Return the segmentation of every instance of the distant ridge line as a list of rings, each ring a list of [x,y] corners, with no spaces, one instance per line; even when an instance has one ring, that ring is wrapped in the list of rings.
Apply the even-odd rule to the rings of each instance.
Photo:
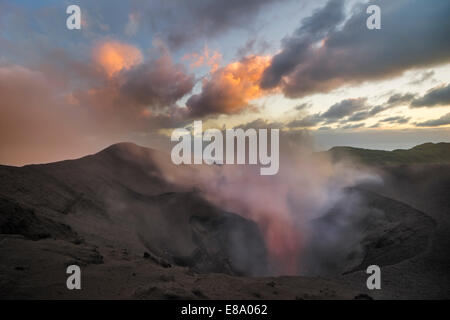
[[[346,159],[369,165],[391,165],[414,164],[450,164],[450,143],[441,142],[439,143],[426,143],[418,145],[410,149],[398,149],[390,151],[358,148],[341,146],[334,147],[324,153],[330,156],[333,162],[341,161]]]

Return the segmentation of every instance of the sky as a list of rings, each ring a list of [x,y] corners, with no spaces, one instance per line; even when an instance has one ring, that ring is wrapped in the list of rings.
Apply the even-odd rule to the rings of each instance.
[[[146,146],[165,149],[170,145],[170,133],[174,128],[190,127],[194,120],[203,120],[204,128],[231,128],[235,127],[278,128],[285,131],[301,131],[311,136],[318,151],[341,145],[388,150],[411,147],[424,142],[450,142],[450,2],[446,0],[381,0],[377,1],[339,0],[241,0],[65,1],[10,1],[0,0],[0,164],[19,165],[48,162],[80,157],[118,142],[129,141]],[[74,4],[81,8],[81,30],[68,30],[66,7]],[[381,9],[381,29],[369,30],[366,25],[367,9],[373,3]]]

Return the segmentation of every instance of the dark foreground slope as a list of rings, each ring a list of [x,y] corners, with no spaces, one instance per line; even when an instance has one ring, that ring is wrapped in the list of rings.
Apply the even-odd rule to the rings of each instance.
[[[306,244],[302,260],[304,277],[266,277],[268,267],[264,242],[256,224],[233,213],[227,212],[205,201],[197,191],[185,189],[167,182],[155,164],[155,151],[130,144],[118,144],[94,155],[75,160],[19,168],[0,165],[0,298],[53,298],[208,299],[351,299],[363,292],[377,298],[450,298],[450,260],[448,254],[450,247],[450,196],[450,164],[426,164],[377,166],[375,170],[383,183],[363,183],[341,191],[344,197],[318,219],[311,221],[312,233]],[[66,266],[77,263],[82,269],[82,291],[69,291],[66,287]],[[382,291],[367,291],[365,268],[373,263],[382,268]]]
[[[2,259],[0,266],[0,298],[5,299],[117,299],[352,299],[359,293],[340,282],[316,278],[294,277],[254,277],[232,276],[222,273],[210,273],[206,274],[193,272],[190,268],[171,265],[152,257],[142,257],[118,247],[99,247],[86,244],[82,245],[60,240],[47,239],[36,241],[30,241],[20,236],[2,235],[0,242],[0,255]],[[66,287],[65,267],[72,264],[80,265],[82,272],[82,290],[69,291]]]
[[[2,211],[0,228],[2,234],[18,234],[33,240],[48,238],[90,243],[100,246],[117,246],[141,255],[145,252],[155,255],[171,263],[190,267],[199,272],[221,272],[231,274],[248,274],[261,275],[266,273],[265,248],[258,228],[254,223],[235,214],[226,212],[206,202],[195,192],[180,189],[166,182],[161,176],[152,159],[154,151],[129,144],[118,144],[95,155],[76,160],[42,165],[27,166],[22,168],[0,167],[0,204]]]
[[[0,272],[0,298],[7,298],[198,298],[280,298],[311,297],[352,298],[356,293],[333,282],[315,279],[257,278],[235,277],[244,275],[261,276],[267,274],[266,249],[259,230],[255,223],[235,214],[223,211],[207,202],[195,191],[182,189],[165,181],[154,162],[154,151],[129,144],[118,144],[94,155],[71,161],[21,167],[0,166]],[[82,267],[82,291],[66,290],[66,267],[73,263]]]

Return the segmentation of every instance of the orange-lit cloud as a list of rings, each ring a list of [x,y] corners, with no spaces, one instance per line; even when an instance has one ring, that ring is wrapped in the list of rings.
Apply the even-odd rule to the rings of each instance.
[[[131,45],[126,44],[116,41],[107,41],[101,43],[95,47],[93,53],[95,62],[99,64],[109,77],[113,76],[120,71],[129,69],[133,66],[142,62],[143,58],[141,53],[139,49]]]
[[[192,115],[197,116],[222,113],[227,114],[238,113],[248,106],[249,102],[262,96],[269,93],[269,91],[262,90],[259,84],[263,73],[270,63],[270,57],[253,55],[246,57],[239,61],[231,63],[224,67],[220,68],[213,72],[210,79],[204,79],[201,94],[195,95],[188,100],[187,105]]]
[[[201,67],[206,65],[210,68],[211,72],[215,72],[219,67],[222,56],[220,52],[216,51],[211,52],[207,46],[205,46],[202,53],[197,53],[187,54],[182,57],[182,60],[191,60],[190,66],[192,69]]]
[[[125,52],[123,44],[113,45],[105,43],[93,49],[99,56],[98,61],[105,66],[105,70],[109,70],[110,78],[106,81],[96,81],[90,86],[80,88],[67,97],[69,103],[88,109],[91,117],[108,125],[109,129],[118,131],[131,130],[147,130],[151,124],[153,128],[164,126],[175,126],[179,121],[183,121],[181,113],[176,111],[176,102],[191,91],[195,84],[195,76],[187,73],[183,64],[174,62],[168,51],[161,50],[160,56],[132,65],[135,60],[124,61],[128,56],[123,57],[119,55]],[[133,53],[135,48],[125,49]],[[118,61],[117,64],[108,63],[111,61]],[[108,60],[110,55],[114,59]]]

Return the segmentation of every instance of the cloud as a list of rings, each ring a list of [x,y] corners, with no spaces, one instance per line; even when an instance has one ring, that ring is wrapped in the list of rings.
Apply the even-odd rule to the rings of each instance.
[[[368,99],[364,98],[358,98],[354,99],[346,99],[333,105],[325,112],[321,114],[321,118],[327,119],[334,120],[343,118],[352,114],[357,111],[358,111],[367,107],[366,103]]]
[[[281,87],[287,97],[302,97],[311,93],[326,92],[346,84],[357,84],[363,81],[376,80],[397,76],[409,69],[450,62],[450,38],[447,33],[450,28],[450,21],[447,14],[450,10],[450,2],[443,0],[435,0],[432,4],[419,0],[405,0],[397,2],[385,0],[376,2],[382,8],[382,30],[370,30],[366,28],[366,20],[368,16],[365,11],[367,5],[360,5],[354,8],[349,19],[340,27],[344,19],[344,2],[331,0],[302,24],[294,33],[283,41],[282,51],[273,57],[270,67],[265,72],[261,83],[263,88]]]
[[[411,117],[395,116],[394,117],[390,117],[380,120],[380,122],[384,122],[400,124],[404,124],[409,122],[410,118]]]
[[[304,110],[310,107],[312,105],[309,103],[301,103],[301,104],[296,106],[294,109],[300,111]]]
[[[128,16],[128,21],[126,25],[124,30],[125,34],[129,36],[133,36],[137,33],[139,26],[139,14],[137,13],[130,13]]]
[[[360,128],[365,126],[365,123],[361,123],[357,124],[351,124],[340,127],[342,129],[355,129]]]
[[[445,106],[450,105],[450,84],[444,86],[440,86],[429,90],[423,97],[413,100],[410,106],[413,108],[420,107],[428,107]]]
[[[386,109],[386,108],[379,106],[371,107],[367,103],[367,98],[351,98],[349,99],[345,99],[332,105],[324,113],[318,113],[306,116],[300,119],[294,120],[287,124],[288,127],[313,127],[320,123],[324,122],[327,124],[340,121],[341,123],[346,122],[354,122],[364,120]],[[304,108],[300,108],[301,111]]]
[[[66,97],[60,94],[59,87],[55,87],[50,79],[42,72],[16,65],[0,65],[0,144],[1,148],[0,157],[0,164],[22,164],[32,161],[45,161],[56,155],[67,158],[71,156],[79,150],[80,146],[79,132],[87,133],[90,122],[83,110],[68,108]],[[83,146],[87,147],[88,143]]]
[[[220,52],[216,51],[210,51],[207,45],[205,45],[201,53],[197,53],[187,54],[182,57],[182,60],[189,60],[191,61],[190,65],[191,69],[198,68],[204,66],[208,66],[212,72],[216,71],[219,67],[222,56]]]
[[[272,4],[280,2],[279,0],[217,0],[213,1],[195,0],[188,1],[162,1],[157,4],[153,3],[147,8],[141,8],[149,18],[151,28],[157,28],[156,32],[166,41],[171,48],[178,48],[185,45],[188,45],[197,40],[202,38],[216,36],[223,34],[232,29],[248,29],[253,21],[261,10],[267,8]]]
[[[348,99],[345,99],[330,106],[325,112],[309,115],[299,119],[294,120],[288,123],[287,126],[292,128],[299,127],[312,127],[324,122],[326,124],[330,124],[336,122],[344,123],[347,122],[355,122],[367,119],[387,109],[387,107],[378,106],[372,107],[367,104],[367,98],[352,98]],[[298,110],[303,110],[304,106]]]
[[[128,70],[122,76],[120,89],[120,93],[126,96],[136,104],[141,106],[158,107],[170,106],[187,94],[191,91],[195,83],[195,79],[193,75],[189,75],[182,64],[175,64],[168,53],[164,53],[161,57],[146,62]]]
[[[411,93],[399,94],[401,93],[397,93],[389,97],[387,104],[392,107],[394,106],[398,106],[404,104],[406,104],[410,102],[414,99],[416,95]]]
[[[141,52],[136,48],[114,41],[112,46],[103,42],[93,49],[94,62],[109,71],[104,74],[104,78],[99,78],[90,85],[79,88],[73,88],[73,106],[88,109],[93,118],[108,124],[113,130],[155,130],[162,127],[172,126],[185,122],[186,109],[177,107],[176,102],[191,91],[195,84],[195,77],[186,71],[184,65],[174,63],[168,50],[163,46],[158,46],[159,56],[143,61],[134,60],[132,55],[120,55],[127,52]],[[103,59],[104,55],[108,56],[111,49],[113,53],[111,59]],[[119,61],[116,63],[108,63],[111,61]]]
[[[437,119],[425,121],[426,122],[424,122],[414,124],[418,127],[436,127],[446,125],[450,125],[450,113],[448,113]]]
[[[82,63],[61,52],[56,55],[52,55],[52,66],[42,65],[42,70],[29,68],[12,64],[0,64],[0,143],[1,147],[0,164],[21,164],[33,162],[45,162],[66,159],[87,154],[113,143],[130,139],[132,135],[142,133],[155,135],[160,128],[178,127],[187,123],[186,109],[173,105],[177,99],[191,90],[194,84],[194,78],[182,71],[184,67],[174,64],[167,55],[132,66],[128,69],[124,68],[109,75],[105,72],[84,72],[95,66],[88,62]]]
[[[248,39],[246,43],[241,47],[237,50],[237,57],[240,58],[253,54],[263,55],[268,49],[272,47],[272,45],[268,42],[264,40],[259,40],[255,37],[256,38],[252,38]]]
[[[139,49],[131,45],[126,44],[116,41],[106,41],[99,44],[94,48],[93,52],[94,60],[110,77],[123,70],[129,69],[133,66],[142,62],[143,58],[141,53]]]
[[[421,84],[430,79],[434,76],[435,72],[432,70],[428,70],[430,71],[425,71],[420,74],[421,75],[416,76],[413,80],[408,83],[411,85],[417,85]]]
[[[390,96],[388,100],[382,105],[371,107],[366,104],[366,108],[371,108],[370,109],[362,111],[355,113],[345,120],[351,122],[355,122],[368,119],[382,112],[387,110],[401,105],[406,104],[413,100],[416,94],[408,93],[403,94],[397,93],[391,96]]]
[[[283,123],[279,122],[274,122],[259,118],[255,120],[241,125],[234,128],[240,128],[245,130],[250,129],[281,129],[284,127]]]
[[[304,117],[300,119],[294,120],[288,123],[286,127],[295,128],[302,128],[313,127],[317,125],[319,123],[323,121],[323,119],[317,114],[312,114],[314,115],[309,115]]]
[[[212,73],[210,79],[204,79],[201,93],[191,96],[187,102],[187,106],[192,117],[198,117],[216,114],[234,114],[242,111],[249,106],[250,101],[260,97],[267,93],[259,87],[259,82],[263,72],[269,63],[269,57],[263,56],[257,56],[253,55],[242,59],[219,69]]]
[[[26,162],[35,152],[37,161],[47,161],[57,154],[67,158],[76,154],[80,155],[94,150],[83,147],[84,152],[78,153],[77,141],[85,146],[93,144],[98,148],[106,146],[101,141],[112,143],[127,139],[131,135],[156,133],[159,129],[183,126],[188,121],[187,109],[176,105],[177,101],[192,90],[195,84],[195,77],[186,71],[184,65],[173,62],[170,53],[161,46],[158,55],[146,60],[139,48],[116,40],[109,39],[96,42],[81,59],[76,53],[69,50],[48,48],[46,60],[29,67],[0,63],[1,118],[2,150],[11,150],[11,154],[23,156],[19,163]],[[3,163],[16,163],[18,158],[11,160],[6,159]],[[73,141],[73,148],[66,147],[68,141]],[[38,150],[38,146],[42,146],[42,152]]]
[[[407,93],[405,94],[396,94],[390,97],[384,105],[370,106],[367,102],[367,98],[355,98],[345,99],[330,106],[325,112],[318,114],[314,114],[292,121],[287,124],[288,127],[313,127],[320,123],[330,124],[335,122],[339,122],[342,124],[348,122],[357,122],[368,119],[382,112],[412,100],[415,95]],[[409,118],[403,118],[398,120],[398,123],[406,123]],[[342,128],[356,128],[360,126],[350,124]],[[303,104],[298,110],[303,110],[307,104]]]
[[[68,4],[63,1],[42,1],[31,4],[23,1],[11,2],[0,1],[0,34],[5,33],[8,39],[25,39],[21,42],[13,41],[14,46],[23,49],[33,49],[37,46],[47,43],[54,44],[82,53],[85,47],[77,45],[79,40],[84,43],[89,42],[98,37],[107,35],[121,40],[125,35],[139,41],[158,38],[162,40],[172,49],[183,49],[195,47],[199,43],[203,43],[213,37],[219,37],[233,30],[255,31],[254,27],[260,13],[282,3],[293,0],[221,0],[207,1],[203,0],[173,1],[152,0],[148,1],[121,1],[111,5],[111,0],[76,0],[82,11],[82,31],[75,34],[66,28],[59,26],[58,21],[65,22],[66,17],[65,10]],[[40,53],[18,50],[21,55],[33,56]],[[2,55],[10,48],[2,47]]]
[[[370,109],[371,110],[357,112],[347,119],[347,121],[354,122],[358,121],[365,120],[387,109],[387,107],[377,106],[374,107]]]
[[[299,65],[305,61],[312,60],[310,46],[320,40],[338,24],[343,21],[344,17],[343,9],[344,1],[335,0],[331,0],[320,10],[316,11],[311,17],[307,18],[302,21],[302,26],[295,31],[292,36],[284,39],[282,51],[273,57],[271,64],[265,71],[260,85],[264,88],[273,88],[279,86],[282,78],[290,73]]]

